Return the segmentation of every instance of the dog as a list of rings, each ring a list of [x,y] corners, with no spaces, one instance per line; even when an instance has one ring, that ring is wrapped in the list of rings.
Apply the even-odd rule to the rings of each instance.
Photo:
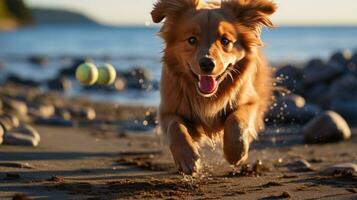
[[[161,129],[167,137],[170,150],[179,171],[186,174],[193,174],[199,171],[199,144],[204,135],[212,139],[220,135],[223,140],[223,148],[225,159],[232,165],[241,165],[247,158],[250,144],[264,127],[264,115],[268,108],[271,101],[273,87],[271,73],[261,50],[262,43],[260,33],[262,27],[274,27],[269,17],[277,10],[276,4],[267,0],[224,0],[220,2],[202,3],[198,0],[159,0],[155,3],[151,15],[154,23],[164,22],[158,34],[163,38],[165,44],[162,61],[163,65],[160,86],[161,101],[159,109],[159,121]]]

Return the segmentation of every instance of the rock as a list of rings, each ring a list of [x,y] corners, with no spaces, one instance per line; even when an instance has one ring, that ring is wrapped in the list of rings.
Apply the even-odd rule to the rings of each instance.
[[[276,82],[277,86],[281,86],[284,87],[294,93],[302,93],[303,89],[302,74],[302,70],[301,70],[296,67],[291,65],[287,65],[277,70],[275,73]]]
[[[61,70],[60,69],[58,77],[73,77],[75,76],[75,72],[77,68],[80,64],[88,62],[92,62],[92,59],[90,58],[78,58],[74,60],[73,60],[71,64],[69,66],[65,67]]]
[[[348,100],[351,101],[357,101],[357,77],[354,76],[350,74],[345,75],[333,82],[328,93],[328,98],[332,101],[338,99],[346,101]]]
[[[32,147],[34,147],[38,146],[39,142],[39,141],[32,137],[28,135],[26,135],[19,133],[6,133],[4,136],[4,144],[13,145],[34,146]]]
[[[114,85],[115,90],[119,92],[124,90],[126,88],[126,84],[125,80],[121,78],[117,78],[116,81],[115,80],[113,87]]]
[[[39,142],[40,142],[40,136],[37,130],[35,130],[32,126],[28,125],[22,125],[17,128],[13,128],[15,129],[11,130],[12,133],[17,133],[32,137],[33,138]]]
[[[50,90],[62,91],[63,92],[70,90],[72,88],[72,84],[70,80],[66,78],[58,78],[51,80],[47,82],[47,85]]]
[[[343,164],[339,164],[331,166],[322,171],[323,174],[332,176],[339,175],[352,175],[356,173],[357,173],[357,165],[352,163],[341,163]]]
[[[72,116],[78,118],[88,120],[94,120],[96,117],[96,113],[94,109],[89,107],[85,108],[81,108],[71,109],[70,111]]]
[[[290,171],[299,172],[304,172],[315,171],[315,170],[308,161],[301,159],[303,160],[299,160],[291,163],[289,163],[285,166],[288,167]]]
[[[54,106],[50,104],[38,103],[33,103],[29,105],[29,111],[30,115],[41,118],[48,118],[54,115],[55,113],[55,108]]]
[[[5,132],[4,128],[0,125],[0,144],[2,144],[3,140],[4,132]]]
[[[305,93],[305,97],[307,101],[320,106],[323,108],[328,108],[329,106],[329,96],[328,98],[329,87],[325,84],[317,84],[315,85],[314,85]]]
[[[29,57],[29,62],[35,65],[38,65],[43,66],[48,64],[49,63],[49,59],[43,56],[38,55],[34,55]]]
[[[33,199],[27,196],[28,195],[21,193],[17,193],[19,194],[14,194],[14,197],[13,195],[12,200],[31,200]]]
[[[84,89],[87,90],[95,92],[101,91],[108,92],[119,92],[124,90],[126,86],[126,83],[124,79],[120,77],[117,77],[117,78],[114,83],[115,84],[109,85],[98,85],[84,86]]]
[[[71,127],[75,124],[72,121],[65,119],[64,118],[55,116],[56,117],[46,118],[39,118],[34,121],[35,124],[51,126],[69,127]]]
[[[357,102],[353,100],[346,100],[336,99],[331,102],[330,107],[331,110],[336,112],[343,116],[349,124],[353,125],[357,125]]]
[[[331,55],[330,60],[331,61],[336,62],[342,65],[343,66],[347,66],[352,56],[350,51],[346,50],[345,51],[339,52],[335,52],[335,53]]]
[[[148,70],[144,68],[135,68],[130,71],[126,73],[123,73],[123,77],[124,77],[126,81],[125,81],[128,88],[135,89],[146,90],[150,90],[152,89],[152,85],[150,79],[150,74]]]
[[[27,107],[26,103],[25,103],[21,101],[9,99],[3,99],[4,109],[5,111],[14,112],[12,113],[24,116],[27,115],[28,111],[28,107]]]
[[[40,85],[41,84],[33,80],[23,78],[13,74],[10,75],[6,78],[5,83],[11,83],[25,86],[30,87],[39,87]]]
[[[69,110],[65,109],[56,108],[55,113],[56,116],[61,118],[65,120],[71,120],[72,116]]]
[[[350,61],[347,67],[349,71],[350,72],[356,76],[357,76],[357,52],[355,52],[351,59],[350,60]]]
[[[326,64],[325,65],[322,61],[312,60],[314,61],[310,61],[308,65],[304,68],[303,73],[304,71],[304,82],[306,85],[310,85],[318,83],[327,82],[331,81],[332,80],[346,71],[346,68],[342,65],[334,61],[331,61]]]
[[[4,131],[8,131],[19,126],[20,122],[18,118],[16,116],[8,114],[2,114],[4,115],[0,115],[0,125],[6,130]]]
[[[285,95],[287,96],[278,97],[275,103],[272,105],[270,110],[267,115],[268,120],[267,122],[271,124],[286,124],[288,123],[293,125],[296,124],[302,124],[307,122],[317,115],[321,112],[321,108],[315,105],[311,104],[306,104],[305,100],[303,97],[296,95]]]
[[[338,114],[332,111],[328,111],[313,119],[307,124],[303,127],[302,132],[304,134],[304,138],[306,143],[323,143],[336,142],[349,139],[351,136],[351,131],[346,121]]]

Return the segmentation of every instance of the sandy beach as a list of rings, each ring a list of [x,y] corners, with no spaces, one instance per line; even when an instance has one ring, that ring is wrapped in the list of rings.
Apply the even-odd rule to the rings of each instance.
[[[244,165],[236,169],[231,168],[223,159],[219,143],[214,145],[202,144],[203,170],[195,177],[184,176],[176,172],[171,155],[163,137],[156,133],[155,122],[147,113],[155,113],[155,108],[128,106],[123,106],[116,104],[94,103],[82,98],[66,98],[56,93],[46,93],[41,102],[51,102],[55,107],[68,108],[95,108],[96,119],[88,119],[88,115],[80,118],[73,118],[74,126],[64,126],[54,119],[36,121],[30,112],[29,117],[23,121],[32,124],[42,138],[38,147],[14,146],[4,144],[0,146],[0,199],[24,198],[37,199],[287,199],[357,199],[357,176],[354,170],[340,170],[328,171],[327,169],[336,164],[357,162],[357,156],[355,148],[357,141],[357,129],[352,129],[352,138],[346,141],[327,144],[305,145],[299,126],[276,125],[268,126],[266,130],[252,146],[248,162]],[[20,96],[24,99],[39,99],[42,93],[37,89],[10,85],[3,86],[0,92],[3,97]]]
[[[199,178],[193,178],[185,177],[176,173],[169,153],[154,133],[133,133],[121,135],[108,131],[104,132],[94,129],[60,128],[41,126],[36,126],[40,133],[43,141],[39,147],[35,148],[12,146],[1,146],[0,151],[0,166],[1,172],[0,199],[11,199],[15,194],[23,193],[34,199],[162,199],[272,199],[353,199],[357,198],[357,183],[356,174],[334,174],[326,175],[322,173],[325,168],[335,164],[357,161],[357,155],[355,149],[357,138],[353,138],[347,142],[323,145],[306,145],[299,143],[299,136],[287,145],[283,136],[279,137],[273,145],[270,134],[263,134],[259,142],[255,143],[251,151],[248,163],[252,166],[259,160],[258,167],[244,170],[235,174],[224,165],[213,166],[214,173],[208,171]],[[307,168],[294,163],[303,159],[312,164]],[[218,155],[217,151],[206,154]],[[357,133],[356,128],[352,132]]]

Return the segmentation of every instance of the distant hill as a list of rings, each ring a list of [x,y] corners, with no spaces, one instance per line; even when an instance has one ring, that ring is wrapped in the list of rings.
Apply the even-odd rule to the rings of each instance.
[[[0,0],[0,30],[6,30],[15,28],[19,26],[28,25],[32,24],[32,17],[30,12],[24,3],[23,0]]]
[[[30,11],[31,11],[34,23],[39,25],[44,24],[99,24],[87,16],[86,16],[79,13],[69,11],[53,9],[31,8]]]

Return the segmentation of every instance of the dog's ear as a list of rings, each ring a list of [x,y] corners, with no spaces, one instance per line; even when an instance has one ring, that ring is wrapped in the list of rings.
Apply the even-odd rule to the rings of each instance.
[[[269,16],[275,12],[277,8],[276,4],[269,0],[222,0],[221,7],[225,9],[231,10],[237,19],[239,23],[251,28],[255,29],[264,26],[269,27],[273,27],[273,24],[269,18]]]
[[[164,18],[171,17],[176,17],[182,12],[187,10],[188,9],[196,9],[199,4],[199,0],[158,0],[154,5],[154,7],[151,13],[152,19],[155,23],[157,23],[161,22]]]

